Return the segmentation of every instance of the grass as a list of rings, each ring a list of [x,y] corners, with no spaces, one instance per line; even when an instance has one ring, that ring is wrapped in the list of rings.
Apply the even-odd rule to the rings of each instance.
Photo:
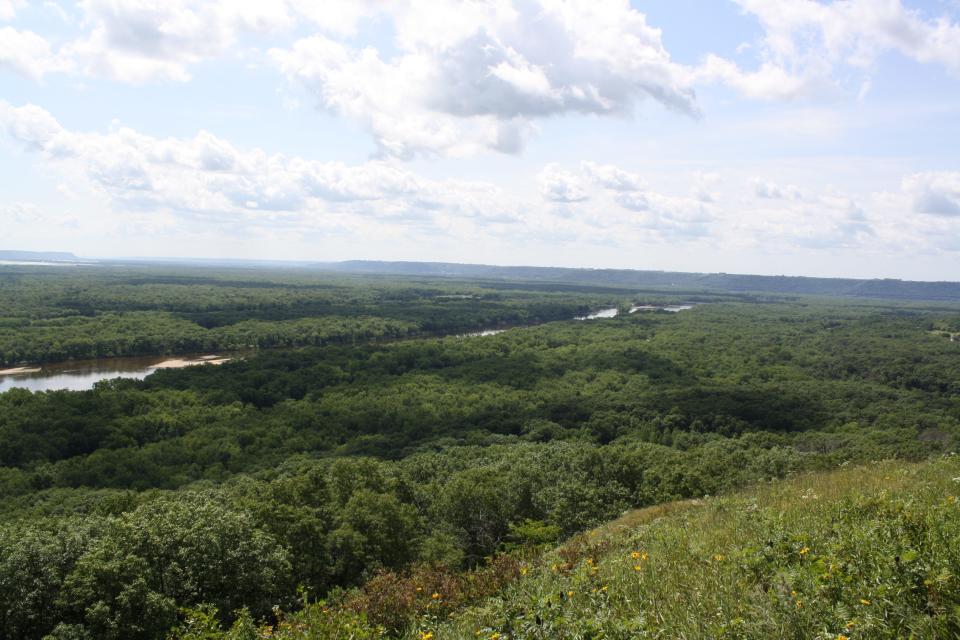
[[[887,462],[792,478],[725,496],[667,504],[635,511],[545,553],[499,560],[476,573],[453,575],[426,568],[403,576],[381,577],[337,603],[311,605],[268,631],[241,620],[234,635],[180,635],[183,639],[261,637],[300,639],[400,637],[406,640],[486,639],[769,638],[823,639],[960,638],[960,459],[950,457],[918,464]],[[238,635],[243,623],[253,635]]]

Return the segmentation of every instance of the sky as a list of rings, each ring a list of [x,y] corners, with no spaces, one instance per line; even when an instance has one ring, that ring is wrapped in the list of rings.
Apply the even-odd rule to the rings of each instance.
[[[79,2],[0,0],[0,249],[65,250],[87,257],[193,257],[332,261],[370,259],[960,281],[960,0],[271,0],[83,0]]]

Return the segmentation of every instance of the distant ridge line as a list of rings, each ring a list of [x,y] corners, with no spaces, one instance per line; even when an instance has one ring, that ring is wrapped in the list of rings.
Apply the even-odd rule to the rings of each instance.
[[[23,261],[59,261],[68,262],[77,261],[78,257],[69,252],[51,251],[32,251],[10,250],[0,250],[0,260]]]
[[[699,273],[643,270],[481,265],[439,262],[415,262],[353,260],[323,264],[324,268],[342,272],[357,273],[457,277],[481,277],[535,281],[539,280],[583,284],[603,284],[623,286],[679,287],[713,291],[845,296],[893,299],[942,301],[960,301],[960,282],[941,281],[935,282],[886,279],[831,278],[800,276],[775,276],[717,273]]]

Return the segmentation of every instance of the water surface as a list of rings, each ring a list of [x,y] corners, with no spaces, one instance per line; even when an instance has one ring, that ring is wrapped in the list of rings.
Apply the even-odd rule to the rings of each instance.
[[[209,355],[194,355],[192,356],[155,356],[106,358],[90,360],[77,360],[39,365],[24,365],[30,372],[0,375],[0,392],[16,387],[36,391],[59,390],[89,390],[99,381],[121,377],[125,378],[142,379],[160,368],[170,368],[202,364],[216,358]],[[14,369],[18,367],[3,368]]]

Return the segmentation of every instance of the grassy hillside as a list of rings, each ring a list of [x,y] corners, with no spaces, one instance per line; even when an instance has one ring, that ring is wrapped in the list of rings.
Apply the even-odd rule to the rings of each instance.
[[[472,573],[454,574],[426,567],[406,574],[383,573],[363,588],[311,606],[267,629],[242,616],[230,631],[217,631],[209,610],[195,612],[175,637],[184,640],[268,637],[295,639],[398,637],[412,640],[543,638],[850,638],[960,638],[960,460],[953,456],[918,464],[883,462],[769,483],[727,496],[672,503],[626,513],[617,520],[569,540],[562,547],[543,553],[521,548]]]

